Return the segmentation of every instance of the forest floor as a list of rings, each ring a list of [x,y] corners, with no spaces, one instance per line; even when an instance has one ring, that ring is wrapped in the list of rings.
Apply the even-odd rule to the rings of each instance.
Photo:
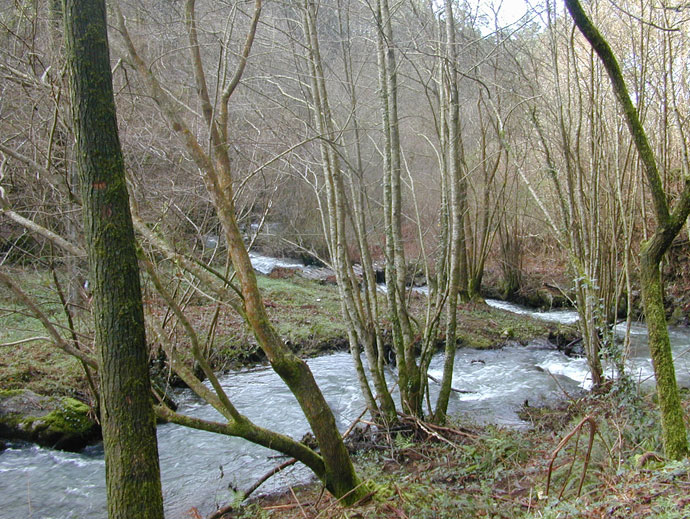
[[[690,461],[664,462],[657,454],[663,451],[659,443],[660,432],[653,397],[619,388],[608,395],[589,395],[583,399],[566,401],[556,409],[523,408],[523,418],[532,423],[526,431],[452,423],[443,428],[408,419],[394,431],[360,435],[352,448],[359,449],[354,458],[359,473],[370,490],[366,499],[352,507],[344,508],[316,483],[290,489],[279,495],[261,495],[225,514],[223,518],[323,519],[344,518],[447,519],[482,517],[493,518],[615,518],[636,519],[640,518],[687,519],[690,515]],[[195,509],[190,509],[190,517],[195,517]],[[685,394],[686,412],[690,405]]]

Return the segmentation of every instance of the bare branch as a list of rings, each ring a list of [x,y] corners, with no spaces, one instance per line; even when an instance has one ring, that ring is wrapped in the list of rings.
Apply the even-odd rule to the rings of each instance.
[[[35,318],[39,320],[52,338],[52,340],[58,348],[75,357],[93,369],[97,369],[97,364],[95,360],[84,352],[77,349],[65,340],[60,334],[45,313],[40,310],[31,297],[26,294],[8,275],[0,270],[0,281],[8,287],[14,294],[17,299],[29,309]]]

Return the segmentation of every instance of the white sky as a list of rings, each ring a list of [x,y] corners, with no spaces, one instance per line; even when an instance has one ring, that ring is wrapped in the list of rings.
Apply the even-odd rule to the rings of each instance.
[[[528,8],[527,0],[468,0],[469,4],[475,8],[478,4],[480,13],[488,15],[490,20],[490,24],[493,25],[493,12],[490,6],[497,8],[500,6],[499,15],[499,20],[504,26],[513,23],[523,16]]]

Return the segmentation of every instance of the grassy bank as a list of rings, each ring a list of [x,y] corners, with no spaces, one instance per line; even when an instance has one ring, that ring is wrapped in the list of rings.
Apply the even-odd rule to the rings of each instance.
[[[449,519],[483,517],[500,518],[649,518],[679,519],[690,517],[690,461],[666,463],[654,453],[661,452],[660,434],[652,399],[621,393],[614,396],[600,397],[592,396],[565,404],[559,409],[525,409],[524,417],[533,422],[533,428],[527,431],[472,427],[452,424],[445,428],[409,423],[407,429],[370,438],[368,447],[355,457],[359,472],[372,490],[367,500],[352,508],[344,509],[317,485],[294,488],[279,496],[263,496],[225,516],[280,519],[343,518]],[[589,446],[590,430],[594,431],[591,450]],[[563,448],[554,456],[559,444],[564,438]]]
[[[0,357],[0,388],[5,390],[26,388],[43,395],[76,396],[83,395],[87,385],[81,364],[73,357],[67,355],[53,345],[41,323],[21,304],[17,303],[8,290],[1,290],[0,295],[0,344],[3,344]],[[67,323],[51,273],[45,270],[27,268],[12,270],[12,277],[32,299],[40,310],[60,329],[64,337],[68,338]],[[85,323],[80,318],[75,325],[82,330],[86,329]],[[32,338],[37,339],[27,342],[21,342]],[[84,344],[89,345],[91,341],[85,340]]]
[[[329,351],[347,348],[346,332],[341,314],[337,287],[296,276],[284,279],[259,276],[259,282],[271,320],[280,334],[294,350],[304,356],[312,356]],[[40,394],[82,396],[88,389],[80,362],[56,349],[49,340],[40,339],[3,347],[3,354],[0,358],[0,389],[30,389]],[[254,338],[239,317],[222,309],[200,297],[189,297],[184,308],[185,314],[197,330],[215,369],[221,371],[263,362],[264,357]],[[573,330],[492,308],[482,303],[472,303],[461,307],[458,335],[462,346],[476,348],[496,348],[509,341],[526,343],[530,339],[556,333],[571,335]],[[38,303],[41,310],[57,324],[68,339],[67,322],[51,273],[41,270],[17,269],[13,274],[25,291]],[[7,293],[3,292],[0,299],[0,344],[16,343],[26,339],[46,336],[41,324]],[[78,314],[76,326],[80,336],[81,348],[89,350],[93,348],[89,326],[90,316],[87,308]],[[149,312],[164,318],[167,310],[145,284],[144,296]],[[187,338],[181,332],[173,335],[180,349],[188,348]],[[415,294],[421,307],[423,295]],[[157,345],[152,344],[154,357]]]

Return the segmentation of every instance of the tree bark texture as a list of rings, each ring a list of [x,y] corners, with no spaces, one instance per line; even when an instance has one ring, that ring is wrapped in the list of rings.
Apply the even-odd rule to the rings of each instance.
[[[444,5],[446,21],[446,59],[445,67],[448,94],[446,99],[448,104],[442,108],[448,112],[448,148],[447,159],[450,181],[450,214],[451,230],[450,253],[450,271],[444,367],[441,386],[434,418],[441,423],[445,421],[452,383],[456,345],[457,319],[457,308],[458,300],[466,299],[467,293],[466,278],[462,274],[463,265],[461,259],[464,251],[463,202],[463,173],[461,169],[459,148],[461,139],[460,132],[456,38],[456,28],[451,0],[445,0]]]
[[[657,226],[652,236],[642,247],[640,268],[642,300],[648,331],[649,346],[655,372],[661,412],[665,455],[672,459],[680,459],[688,454],[687,437],[676,379],[663,303],[663,292],[659,265],[664,255],[677,235],[681,231],[690,211],[690,179],[686,179],[684,188],[676,202],[673,212],[669,212],[667,194],[664,190],[657,163],[636,109],[630,97],[618,63],[609,45],[584,12],[578,0],[565,0],[565,4],[575,23],[597,54],[608,73],[614,93],[620,104],[644,169],[653,201]]]
[[[321,58],[317,28],[317,10],[314,2],[306,1],[304,13],[304,31],[309,50],[310,79],[312,90],[313,115],[314,123],[320,134],[328,137],[320,141],[320,145],[327,196],[329,227],[326,234],[329,238],[329,251],[336,275],[337,282],[341,296],[341,305],[343,316],[349,324],[350,345],[362,391],[372,416],[377,416],[382,412],[390,419],[395,419],[395,406],[391,395],[387,388],[381,358],[382,352],[377,350],[376,337],[372,331],[373,326],[366,326],[365,312],[348,257],[347,232],[346,226],[347,198],[340,161],[332,146],[326,143],[334,142],[337,138],[333,123]],[[360,343],[364,348],[377,396],[381,402],[380,408],[376,403],[368,382],[360,356]],[[361,248],[362,256],[368,255],[368,250]],[[371,283],[373,277],[373,273],[369,278]]]
[[[163,509],[154,414],[151,395],[143,311],[133,229],[125,180],[124,164],[119,140],[113,94],[107,35],[106,9],[104,0],[66,0],[64,6],[66,38],[74,127],[77,143],[78,168],[82,193],[85,234],[92,290],[101,397],[101,420],[105,448],[108,512],[110,519],[163,519]]]
[[[255,273],[236,219],[234,200],[233,175],[228,148],[228,102],[240,78],[250,51],[262,7],[262,0],[255,0],[255,9],[241,59],[233,77],[223,90],[219,107],[214,111],[201,58],[195,19],[195,0],[186,0],[185,5],[186,21],[195,81],[204,119],[209,129],[210,153],[205,150],[178,111],[178,106],[161,85],[138,53],[127,31],[122,13],[118,11],[119,24],[131,59],[150,91],[151,95],[182,140],[199,170],[223,228],[228,245],[228,252],[241,287],[242,303],[241,313],[275,371],[295,395],[319,445],[324,467],[322,472],[314,471],[330,492],[345,504],[353,504],[367,493],[356,474],[347,450],[338,431],[334,417],[307,364],[290,351],[271,324],[257,284]],[[256,442],[256,429],[233,433]],[[233,434],[231,428],[224,428],[226,432]],[[281,449],[280,445],[272,444],[273,448]]]
[[[397,68],[390,8],[388,0],[377,0],[375,15],[377,27],[377,50],[382,121],[385,143],[383,158],[383,177],[386,267],[385,272],[390,317],[395,351],[397,360],[401,405],[404,411],[419,417],[422,413],[423,387],[420,383],[419,367],[416,363],[416,354],[414,348],[414,334],[405,296],[406,288],[406,265],[403,242],[402,229],[401,145],[399,132]]]

